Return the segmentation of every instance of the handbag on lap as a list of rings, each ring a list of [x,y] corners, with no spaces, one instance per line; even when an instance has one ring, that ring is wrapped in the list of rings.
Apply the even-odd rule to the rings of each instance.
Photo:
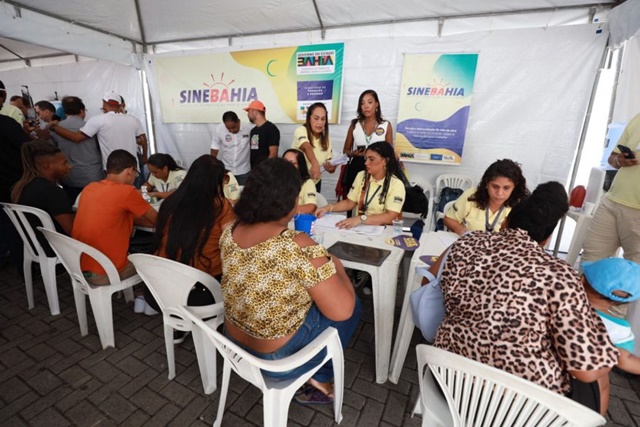
[[[414,323],[420,330],[424,338],[430,343],[434,341],[437,330],[444,318],[445,310],[443,296],[440,284],[442,273],[449,251],[444,254],[436,278],[428,270],[422,274],[430,281],[413,292],[410,297],[410,306]]]

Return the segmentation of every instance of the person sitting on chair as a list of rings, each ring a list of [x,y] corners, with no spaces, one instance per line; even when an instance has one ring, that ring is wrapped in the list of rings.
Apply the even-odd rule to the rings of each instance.
[[[303,183],[298,198],[298,213],[306,213],[311,214],[315,212],[317,205],[317,198],[316,187],[313,180],[310,177],[303,151],[295,149],[289,149],[283,154],[282,158],[288,161],[295,166],[299,173]]]

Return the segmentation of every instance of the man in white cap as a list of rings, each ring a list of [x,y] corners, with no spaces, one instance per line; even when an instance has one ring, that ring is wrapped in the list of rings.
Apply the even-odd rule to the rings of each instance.
[[[259,163],[269,158],[274,158],[278,156],[278,150],[280,138],[280,133],[278,128],[271,122],[266,119],[266,108],[262,102],[254,100],[244,109],[247,113],[249,119],[255,126],[250,132],[250,157],[251,169],[255,168]]]
[[[103,169],[106,170],[106,161],[112,151],[118,149],[122,149],[127,151],[135,157],[137,152],[137,142],[142,135],[136,119],[120,112],[121,96],[113,91],[107,91],[102,98],[103,103],[102,110],[104,114],[91,117],[82,128],[75,132],[58,126],[56,121],[51,123],[49,129],[64,138],[71,141],[80,143],[90,137],[97,136],[101,153]]]

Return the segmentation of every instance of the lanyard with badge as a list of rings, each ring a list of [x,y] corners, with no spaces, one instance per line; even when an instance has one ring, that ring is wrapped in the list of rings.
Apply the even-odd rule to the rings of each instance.
[[[504,209],[504,204],[503,204],[498,211],[496,215],[496,216],[491,224],[489,222],[489,212],[490,210],[488,206],[487,207],[485,211],[485,230],[491,232],[493,232],[496,225]]]
[[[359,215],[366,214],[367,209],[369,205],[380,189],[381,185],[380,184],[369,198],[370,180],[370,175],[367,174],[361,193],[359,203]]]

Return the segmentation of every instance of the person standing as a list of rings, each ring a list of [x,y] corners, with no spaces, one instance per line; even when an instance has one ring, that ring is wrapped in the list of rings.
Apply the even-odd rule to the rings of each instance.
[[[91,182],[99,181],[105,177],[99,148],[97,142],[93,137],[77,142],[66,139],[56,133],[52,133],[53,140],[66,156],[73,168],[69,174],[61,180],[65,192],[73,203],[84,187]],[[58,126],[76,132],[85,125],[86,108],[82,100],[75,96],[65,96],[62,100],[62,106],[67,118],[59,123]]]
[[[13,106],[13,101],[14,97],[12,97],[10,103],[6,103],[7,94],[6,90],[3,84],[0,90],[0,99],[2,99],[0,110],[0,114],[5,116],[10,117],[16,121],[22,127],[25,120],[25,116],[22,110],[17,106]]]
[[[251,169],[255,168],[261,162],[269,158],[276,158],[278,155],[278,150],[280,139],[280,132],[275,125],[266,119],[266,108],[262,102],[254,100],[244,109],[247,113],[249,119],[255,126],[250,133],[250,159]]]
[[[226,169],[234,175],[240,185],[244,185],[251,168],[250,159],[250,151],[249,142],[251,129],[249,125],[243,126],[236,113],[232,111],[228,111],[223,114],[222,119],[223,123],[219,124],[215,130],[211,145],[211,156],[218,158],[224,164]]]
[[[347,155],[351,158],[342,181],[342,187],[344,194],[338,196],[345,198],[354,181],[357,174],[365,169],[364,165],[365,161],[364,157],[365,149],[374,142],[385,141],[392,145],[393,141],[392,129],[391,124],[383,119],[379,99],[377,93],[373,90],[370,89],[363,91],[359,98],[356,118],[352,120],[348,129],[343,151]]]
[[[316,187],[316,191],[320,193],[321,187],[321,167],[331,174],[337,169],[328,162],[332,156],[332,149],[331,140],[329,134],[327,107],[321,102],[317,102],[308,107],[305,124],[297,128],[294,133],[292,144],[292,148],[300,150],[304,153],[310,176]]]
[[[122,149],[137,157],[137,140],[142,134],[137,120],[129,115],[122,114],[120,110],[121,96],[112,91],[108,91],[103,97],[102,109],[104,114],[91,117],[81,129],[75,132],[59,126],[57,122],[51,122],[49,129],[68,140],[76,142],[81,142],[90,137],[97,136],[102,158],[102,166],[105,171],[107,168],[107,160],[112,151],[118,149]]]

